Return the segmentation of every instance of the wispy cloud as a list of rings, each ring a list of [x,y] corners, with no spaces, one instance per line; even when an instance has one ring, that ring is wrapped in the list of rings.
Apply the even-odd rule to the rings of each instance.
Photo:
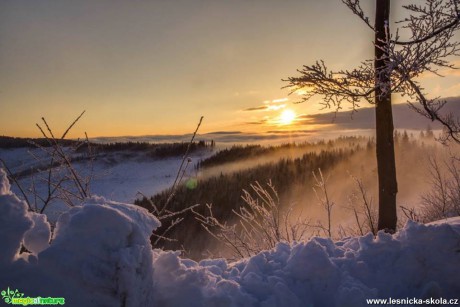
[[[321,113],[323,114],[302,115],[298,116],[298,123],[307,125],[310,124],[322,126],[328,129],[340,130],[343,129],[375,129],[375,110],[372,106],[368,108],[363,108],[353,113],[351,112],[353,111]],[[393,115],[395,128],[400,129],[425,129],[429,123],[434,128],[439,128],[437,122],[431,122],[411,109],[407,104],[398,104],[393,106]],[[459,106],[460,102],[460,97],[452,97],[446,99],[447,103],[441,111],[442,114],[452,113],[455,117],[460,116],[460,110]]]
[[[243,110],[246,111],[256,111],[267,110],[268,108],[268,106],[260,106],[256,107],[251,107]]]
[[[286,102],[290,99],[286,98],[278,98],[280,99],[276,99],[263,101],[263,105],[261,105],[244,109],[243,111],[276,111],[285,108],[286,106],[287,105],[282,102]]]
[[[287,135],[298,134],[308,134],[318,132],[321,130],[271,130],[266,132],[266,133],[275,134],[283,134]]]
[[[286,104],[281,104],[283,105],[271,105],[267,107],[267,110],[271,110],[276,111],[282,109],[286,107]]]
[[[213,131],[211,132],[203,134],[206,135],[234,135],[241,134],[244,132],[238,131]]]
[[[261,120],[253,121],[249,121],[244,124],[253,125],[262,125],[267,123],[267,119],[263,119]]]

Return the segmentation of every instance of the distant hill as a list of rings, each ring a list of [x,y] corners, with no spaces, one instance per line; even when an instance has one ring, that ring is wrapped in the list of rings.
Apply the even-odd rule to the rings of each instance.
[[[51,146],[50,142],[44,138],[25,138],[5,136],[0,136],[0,148],[7,149],[28,147],[33,148],[38,145],[43,147],[47,147]],[[77,145],[78,141],[66,139],[62,140],[59,140],[59,143],[64,146],[68,146]]]
[[[352,111],[337,112],[331,112],[319,114],[306,115],[302,117],[307,121],[313,122],[314,124],[325,125],[334,124],[333,129],[375,129],[375,111],[374,107],[369,107],[365,108],[362,108],[352,114]],[[429,124],[434,129],[441,129],[441,125],[436,122],[431,122],[430,120],[414,111],[408,104],[404,103],[405,104],[397,104],[393,105],[393,109],[394,125],[396,129],[419,130],[425,130]],[[446,98],[447,103],[442,110],[441,114],[446,114],[451,113],[455,116],[460,117],[460,97],[453,97],[449,98]]]
[[[162,158],[173,156],[183,155],[189,146],[189,142],[163,143],[159,144],[144,142],[125,142],[103,143],[105,144],[90,142],[88,143],[75,140],[63,139],[65,140],[57,140],[58,143],[63,146],[72,146],[76,147],[76,152],[84,152],[88,149],[89,145],[94,153],[106,153],[118,151],[141,151],[148,154],[150,157]],[[34,148],[38,146],[45,147],[49,147],[54,145],[53,143],[44,138],[24,138],[4,136],[0,136],[0,149],[25,148],[23,147]],[[213,142],[198,141],[191,144],[189,148],[190,152],[205,148],[212,148],[215,143]]]

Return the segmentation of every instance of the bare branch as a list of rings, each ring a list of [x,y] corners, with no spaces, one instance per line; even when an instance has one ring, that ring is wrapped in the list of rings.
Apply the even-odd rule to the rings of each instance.
[[[177,186],[179,185],[183,178],[185,174],[186,170],[188,166],[191,162],[191,160],[188,156],[191,146],[202,123],[204,117],[202,115],[201,117],[195,131],[194,132],[190,141],[184,154],[179,168],[175,179],[171,189],[171,193],[168,198],[166,202],[163,206],[159,212],[160,215],[166,210],[175,194]]]
[[[295,220],[291,218],[293,210],[292,204],[285,212],[281,207],[276,189],[269,181],[265,187],[256,182],[251,185],[251,192],[244,190],[242,197],[245,202],[245,206],[239,208],[239,210],[233,210],[233,214],[238,218],[238,222],[229,226],[226,222],[220,222],[213,214],[212,205],[206,204],[207,213],[202,214],[192,210],[196,218],[207,232],[225,246],[227,246],[235,259],[254,255],[263,250],[274,248],[278,242],[289,242],[298,241],[305,238],[308,229],[313,227],[307,220],[299,215]]]
[[[427,0],[423,6],[414,4],[402,6],[410,13],[409,17],[399,22],[399,23],[404,25],[403,28],[407,29],[411,32],[410,39],[406,41],[394,40],[394,44],[402,46],[413,45],[424,43],[430,40],[437,40],[439,36],[459,29],[460,23],[460,13],[458,9],[458,0],[442,1],[444,0]]]
[[[360,5],[360,1],[358,0],[342,0],[343,3],[356,15],[373,31],[375,31],[375,29],[373,25],[371,23],[369,19],[365,14],[363,10]]]
[[[322,171],[318,168],[318,176],[313,170],[312,174],[315,181],[315,185],[313,189],[317,198],[326,211],[327,213],[327,220],[328,226],[323,228],[326,232],[329,238],[333,237],[332,236],[332,232],[331,228],[332,222],[332,209],[335,203],[331,201],[328,194],[327,185],[328,178],[324,178]]]
[[[61,139],[64,139],[68,133],[72,128],[79,120],[84,114],[86,111],[84,110],[72,123],[66,130],[61,137]]]

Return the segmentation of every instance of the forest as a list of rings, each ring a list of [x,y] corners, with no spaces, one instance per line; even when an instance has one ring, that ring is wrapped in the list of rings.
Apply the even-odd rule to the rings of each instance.
[[[275,187],[282,210],[286,210],[294,203],[296,212],[316,217],[325,215],[318,207],[319,201],[313,190],[316,184],[315,177],[320,172],[327,177],[332,176],[330,184],[334,186],[329,193],[336,197],[335,201],[338,205],[334,228],[338,230],[339,224],[346,225],[351,224],[344,216],[346,211],[351,218],[350,198],[356,198],[356,181],[352,178],[359,178],[367,190],[371,203],[375,187],[375,160],[373,156],[375,145],[373,138],[354,136],[342,137],[333,140],[294,144],[286,144],[275,146],[239,145],[220,150],[209,158],[199,161],[193,174],[176,187],[172,187],[148,198],[144,197],[136,200],[136,204],[152,211],[168,203],[168,212],[177,212],[198,204],[193,210],[199,214],[207,215],[207,204],[212,204],[212,213],[215,218],[230,224],[238,221],[234,212],[245,206],[245,201],[242,197],[244,191],[251,191],[251,184],[258,183],[262,185],[270,183]],[[188,256],[197,259],[201,258],[214,247],[216,242],[197,220],[197,215],[190,212],[182,215],[177,226],[170,228],[172,222],[177,216],[162,220],[163,226],[158,230],[158,234],[165,232],[168,240],[158,240],[157,236],[152,236],[152,244],[167,249],[184,249]],[[420,174],[413,168],[419,156],[423,160],[435,154],[437,146],[433,141],[431,129],[416,135],[404,131],[395,133],[395,140],[398,163],[403,170],[412,169],[412,177]],[[401,185],[406,186],[411,177],[409,172],[401,172]],[[410,198],[411,187],[401,193],[401,203]],[[309,235],[319,234],[318,228],[312,228]],[[357,233],[357,227],[353,224],[354,229]]]

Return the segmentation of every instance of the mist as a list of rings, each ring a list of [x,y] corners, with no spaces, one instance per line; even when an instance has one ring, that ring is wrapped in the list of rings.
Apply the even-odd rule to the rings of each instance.
[[[362,195],[358,188],[357,179],[361,182],[364,188],[368,202],[376,214],[378,207],[378,193],[377,170],[375,147],[369,145],[373,139],[362,138],[355,144],[338,141],[332,145],[326,142],[320,142],[301,145],[295,147],[280,149],[268,154],[223,164],[205,169],[199,172],[199,177],[203,179],[222,174],[228,174],[252,168],[269,163],[275,163],[281,159],[297,159],[307,152],[313,152],[317,153],[334,149],[349,149],[356,145],[363,148],[329,169],[322,171],[326,184],[327,193],[333,206],[332,213],[332,227],[334,236],[338,237],[358,231],[353,208],[360,212],[362,205]],[[395,147],[398,189],[397,200],[399,224],[402,227],[407,219],[403,213],[401,207],[412,209],[419,213],[422,209],[422,196],[433,187],[429,159],[435,159],[442,162],[447,156],[459,154],[459,146],[454,145],[448,146],[442,145],[433,139],[420,138],[410,134],[409,140],[405,142],[401,140],[397,141]],[[316,187],[314,181],[307,184],[292,184],[287,194],[282,196],[283,201],[282,206],[287,207],[292,206],[295,212],[294,216],[301,215],[309,220],[314,225],[327,225],[327,212],[318,198],[317,193],[321,196],[322,191]],[[312,234],[322,234],[320,229],[313,229]],[[310,171],[319,174],[317,169]]]

